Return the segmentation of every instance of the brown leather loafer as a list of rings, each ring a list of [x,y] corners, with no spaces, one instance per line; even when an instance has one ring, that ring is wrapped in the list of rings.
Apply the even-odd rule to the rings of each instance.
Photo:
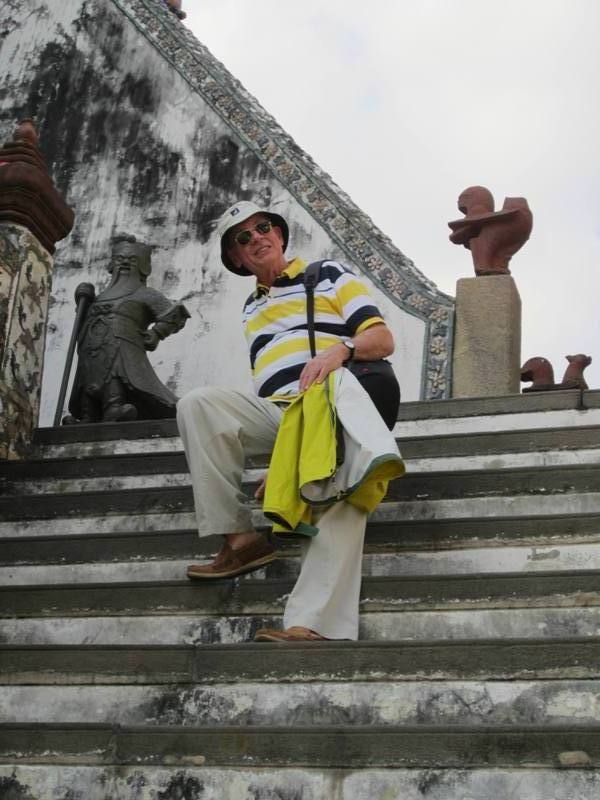
[[[277,556],[276,551],[264,537],[260,537],[246,545],[234,550],[227,542],[211,564],[193,564],[188,567],[187,575],[191,579],[209,579],[230,578],[256,570],[275,560]]]
[[[306,628],[298,626],[294,626],[284,630],[278,630],[265,628],[257,630],[254,639],[255,642],[287,642],[310,641],[329,641],[326,637],[322,636],[316,632]]]

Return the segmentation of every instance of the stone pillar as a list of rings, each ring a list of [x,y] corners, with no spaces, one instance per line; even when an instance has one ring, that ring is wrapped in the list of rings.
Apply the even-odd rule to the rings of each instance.
[[[515,282],[511,276],[502,274],[461,279],[457,282],[453,363],[452,397],[475,397],[494,396],[520,393],[521,301]]]
[[[54,187],[37,145],[37,134],[30,120],[19,125],[12,140],[0,148],[0,459],[18,459],[27,454],[34,428],[38,422],[47,318],[52,278],[54,244],[70,232],[74,219],[73,211],[64,202]]]

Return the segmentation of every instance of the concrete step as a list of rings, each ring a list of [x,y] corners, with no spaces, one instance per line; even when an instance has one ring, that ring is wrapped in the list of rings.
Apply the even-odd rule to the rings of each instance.
[[[459,531],[473,531],[473,526],[480,530],[482,539],[491,535],[502,539],[504,527],[513,531],[516,537],[527,535],[532,544],[545,538],[538,526],[548,524],[549,530],[586,528],[600,513],[600,492],[543,494],[434,500],[426,499],[395,501],[384,501],[369,518],[371,530],[387,529],[383,536],[389,538],[395,534],[414,530],[414,525],[420,526],[422,533],[430,528],[440,532],[439,545],[448,532],[450,538],[462,535]],[[68,517],[17,519],[0,522],[0,539],[40,538],[50,535],[58,538],[90,535],[147,533],[184,531],[195,528],[195,514],[191,511],[170,511],[164,507],[154,511],[142,510],[137,513],[91,514]],[[258,530],[270,530],[270,524],[259,509],[251,506],[251,514],[254,527]],[[521,535],[517,529],[524,525]],[[572,516],[575,525],[569,524]]]
[[[276,613],[232,614],[176,613],[146,612],[141,615],[47,616],[0,619],[0,643],[11,645],[61,645],[84,644],[115,645],[188,645],[227,644],[250,642],[259,627],[281,627],[282,615],[279,608]],[[507,638],[540,639],[595,637],[600,636],[600,606],[569,606],[568,607],[472,608],[420,611],[366,611],[361,614],[358,637],[362,640],[404,641],[484,639],[502,640]]]
[[[133,615],[155,613],[185,614],[194,611],[204,614],[272,614],[279,610],[293,586],[292,580],[255,579],[248,578],[240,580],[217,580],[206,582],[176,581],[73,585],[67,584],[1,587],[0,592],[0,618],[76,615]],[[364,578],[361,593],[361,607],[363,611],[391,611],[475,608],[512,608],[590,606],[600,606],[600,570],[557,571],[551,572],[517,573],[484,573],[477,575],[440,575]]]
[[[371,518],[368,530],[359,641],[286,646],[246,644],[258,626],[280,626],[283,603],[297,569],[297,543],[285,540],[280,561],[254,576],[206,586],[177,579],[187,564],[215,550],[215,542],[196,539],[187,471],[173,421],[37,432],[39,459],[2,471],[0,584],[0,714],[0,760],[14,762],[6,782],[0,767],[0,791],[17,791],[30,780],[30,796],[68,795],[80,789],[87,769],[86,800],[130,797],[134,782],[158,798],[219,797],[361,798],[463,800],[474,786],[485,787],[480,799],[507,796],[582,798],[591,785],[600,789],[600,666],[600,393],[574,393],[415,405],[403,410],[396,430],[411,473],[393,484],[388,499]],[[585,787],[552,768],[567,764],[587,767]],[[249,462],[244,485],[249,496],[266,459]],[[257,508],[255,522],[266,525]]]
[[[431,473],[407,475],[390,483],[386,501],[437,500],[458,500],[482,497],[509,497],[527,495],[570,495],[600,492],[600,464],[494,470],[471,470],[458,473]],[[0,497],[0,520],[15,521],[100,514],[170,513],[194,510],[191,487],[128,489],[112,492],[100,491],[28,496]],[[244,485],[244,490],[251,499],[257,483]]]
[[[60,725],[0,724],[0,760],[21,763],[112,765],[148,765],[192,766],[349,768],[388,767],[458,768],[491,767],[559,767],[562,753],[585,753],[586,766],[597,768],[600,764],[600,726],[498,726],[493,728],[460,726],[382,726],[264,727],[260,726],[220,727],[150,726],[134,727],[64,723]]]
[[[414,461],[419,459],[470,456],[485,454],[519,454],[535,452],[599,449],[600,445],[600,425],[574,427],[525,429],[520,431],[511,431],[412,437],[398,437],[397,441],[405,459]],[[108,440],[112,451],[105,454],[89,454],[73,452],[71,456],[38,458],[33,458],[26,461],[0,464],[0,479],[23,480],[33,480],[46,478],[50,470],[56,478],[79,478],[112,475],[187,472],[187,466],[181,445],[177,451],[173,449],[173,437],[161,439],[153,438],[153,443],[165,442],[166,446],[164,452],[154,450],[123,453],[119,454],[117,450],[120,440]],[[266,464],[266,456],[250,459],[249,464],[260,466]],[[145,438],[125,441],[146,442]]]
[[[0,686],[0,717],[4,723],[38,724],[74,723],[159,726],[281,726],[285,727],[346,725],[350,726],[476,726],[533,725],[552,727],[569,725],[574,729],[600,726],[600,680],[504,681],[393,681],[385,680],[363,682],[297,681],[282,683],[247,682],[236,684],[155,685]]]
[[[152,684],[205,685],[260,681],[266,683],[372,681],[436,681],[445,680],[498,681],[570,679],[600,679],[600,637],[573,637],[568,638],[492,639],[409,641],[379,641],[299,643],[268,643],[218,644],[201,647],[180,644],[135,646],[131,645],[0,645],[0,685]]]
[[[199,539],[194,528],[152,528],[152,514],[147,517],[123,520],[108,518],[116,530],[105,532],[107,519],[93,518],[80,521],[61,519],[35,524],[11,524],[4,527],[0,555],[0,564],[4,566],[129,562],[166,559],[197,560],[206,558],[218,549],[221,540],[216,537]],[[440,559],[444,551],[474,548],[486,550],[510,546],[520,548],[531,547],[531,562],[538,563],[538,548],[542,553],[558,548],[600,543],[600,513],[584,514],[579,513],[531,516],[504,516],[422,519],[403,518],[399,512],[398,521],[376,521],[376,515],[367,525],[365,553],[440,552]],[[285,553],[297,553],[297,542],[279,539],[277,543]],[[119,521],[147,523],[134,530],[118,530]],[[193,515],[187,515],[187,521],[193,523]],[[70,533],[77,526],[79,533]],[[547,561],[556,558],[553,552]]]
[[[447,400],[402,402],[399,407],[398,422],[418,421],[437,419],[482,418],[492,417],[507,418],[524,413],[541,417],[556,411],[589,411],[600,408],[600,390],[560,390],[552,392],[505,395],[494,397],[456,398]],[[178,432],[175,419],[143,420],[132,422],[116,422],[39,428],[35,430],[34,443],[38,448],[50,444],[78,441],[94,441],[170,437],[176,436]]]
[[[461,435],[398,440],[409,474],[437,472],[470,472],[480,470],[509,470],[517,468],[534,468],[600,464],[600,426],[578,428],[539,430],[493,434]],[[115,455],[74,455],[70,457],[26,460],[21,462],[0,462],[0,489],[4,495],[66,493],[190,485],[190,478],[184,454],[178,450]],[[262,475],[268,464],[268,456],[249,459],[244,481],[251,484]]]
[[[159,800],[263,800],[380,800],[478,800],[498,799],[531,800],[597,800],[600,783],[600,771],[592,769],[564,769],[533,767],[420,769],[416,768],[359,768],[355,769],[297,768],[269,768],[246,765],[235,769],[214,767],[102,766],[0,765],[0,788],[8,792],[8,798],[83,798],[89,800],[129,800],[147,798]],[[556,765],[560,766],[562,754],[557,754]]]
[[[581,569],[600,570],[600,543],[588,544],[568,544],[549,546],[493,547],[467,548],[443,551],[367,552],[363,557],[363,575],[371,577],[395,576],[462,575],[493,573],[549,572]],[[207,555],[176,559],[141,559],[138,552],[133,560],[122,561],[51,564],[42,559],[36,564],[0,566],[0,586],[51,584],[123,583],[181,580],[190,562],[206,561]],[[252,573],[252,579],[294,579],[299,571],[299,553],[286,549],[281,551],[278,559],[267,567]],[[36,543],[31,547],[30,558],[40,558]]]
[[[500,432],[512,432],[540,428],[571,428],[600,425],[600,399],[597,392],[575,392],[550,394],[555,396],[516,396],[497,398],[483,398],[402,404],[394,434],[402,439]],[[103,423],[92,425],[37,429],[35,451],[39,457],[94,456],[182,449],[174,421],[143,421],[131,423]]]

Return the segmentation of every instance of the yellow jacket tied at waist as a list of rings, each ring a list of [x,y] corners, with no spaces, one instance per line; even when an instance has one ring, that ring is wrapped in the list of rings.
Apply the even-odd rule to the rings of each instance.
[[[321,511],[342,499],[366,512],[373,511],[386,494],[389,481],[404,474],[405,467],[393,436],[381,418],[366,392],[352,373],[343,367],[330,374],[325,382],[311,385],[308,390],[291,400],[284,413],[273,450],[266,484],[263,511],[274,524],[273,531],[299,533],[311,536],[319,531],[312,523],[313,510]],[[337,430],[340,425],[343,444],[341,448]]]

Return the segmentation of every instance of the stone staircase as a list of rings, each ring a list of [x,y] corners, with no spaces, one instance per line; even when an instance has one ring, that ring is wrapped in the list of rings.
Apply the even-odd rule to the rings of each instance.
[[[193,585],[183,578],[185,566],[217,548],[196,538],[189,477],[173,421],[39,429],[32,459],[0,464],[0,797],[9,800],[322,800],[504,800],[597,800],[600,794],[600,392],[574,392],[403,404],[397,432],[410,474],[395,483],[369,523],[364,563],[360,643],[256,644],[250,641],[256,627],[280,623],[283,602],[298,570],[294,544],[282,543],[279,560],[263,571],[232,581]],[[249,462],[244,484],[250,498],[266,459]]]

